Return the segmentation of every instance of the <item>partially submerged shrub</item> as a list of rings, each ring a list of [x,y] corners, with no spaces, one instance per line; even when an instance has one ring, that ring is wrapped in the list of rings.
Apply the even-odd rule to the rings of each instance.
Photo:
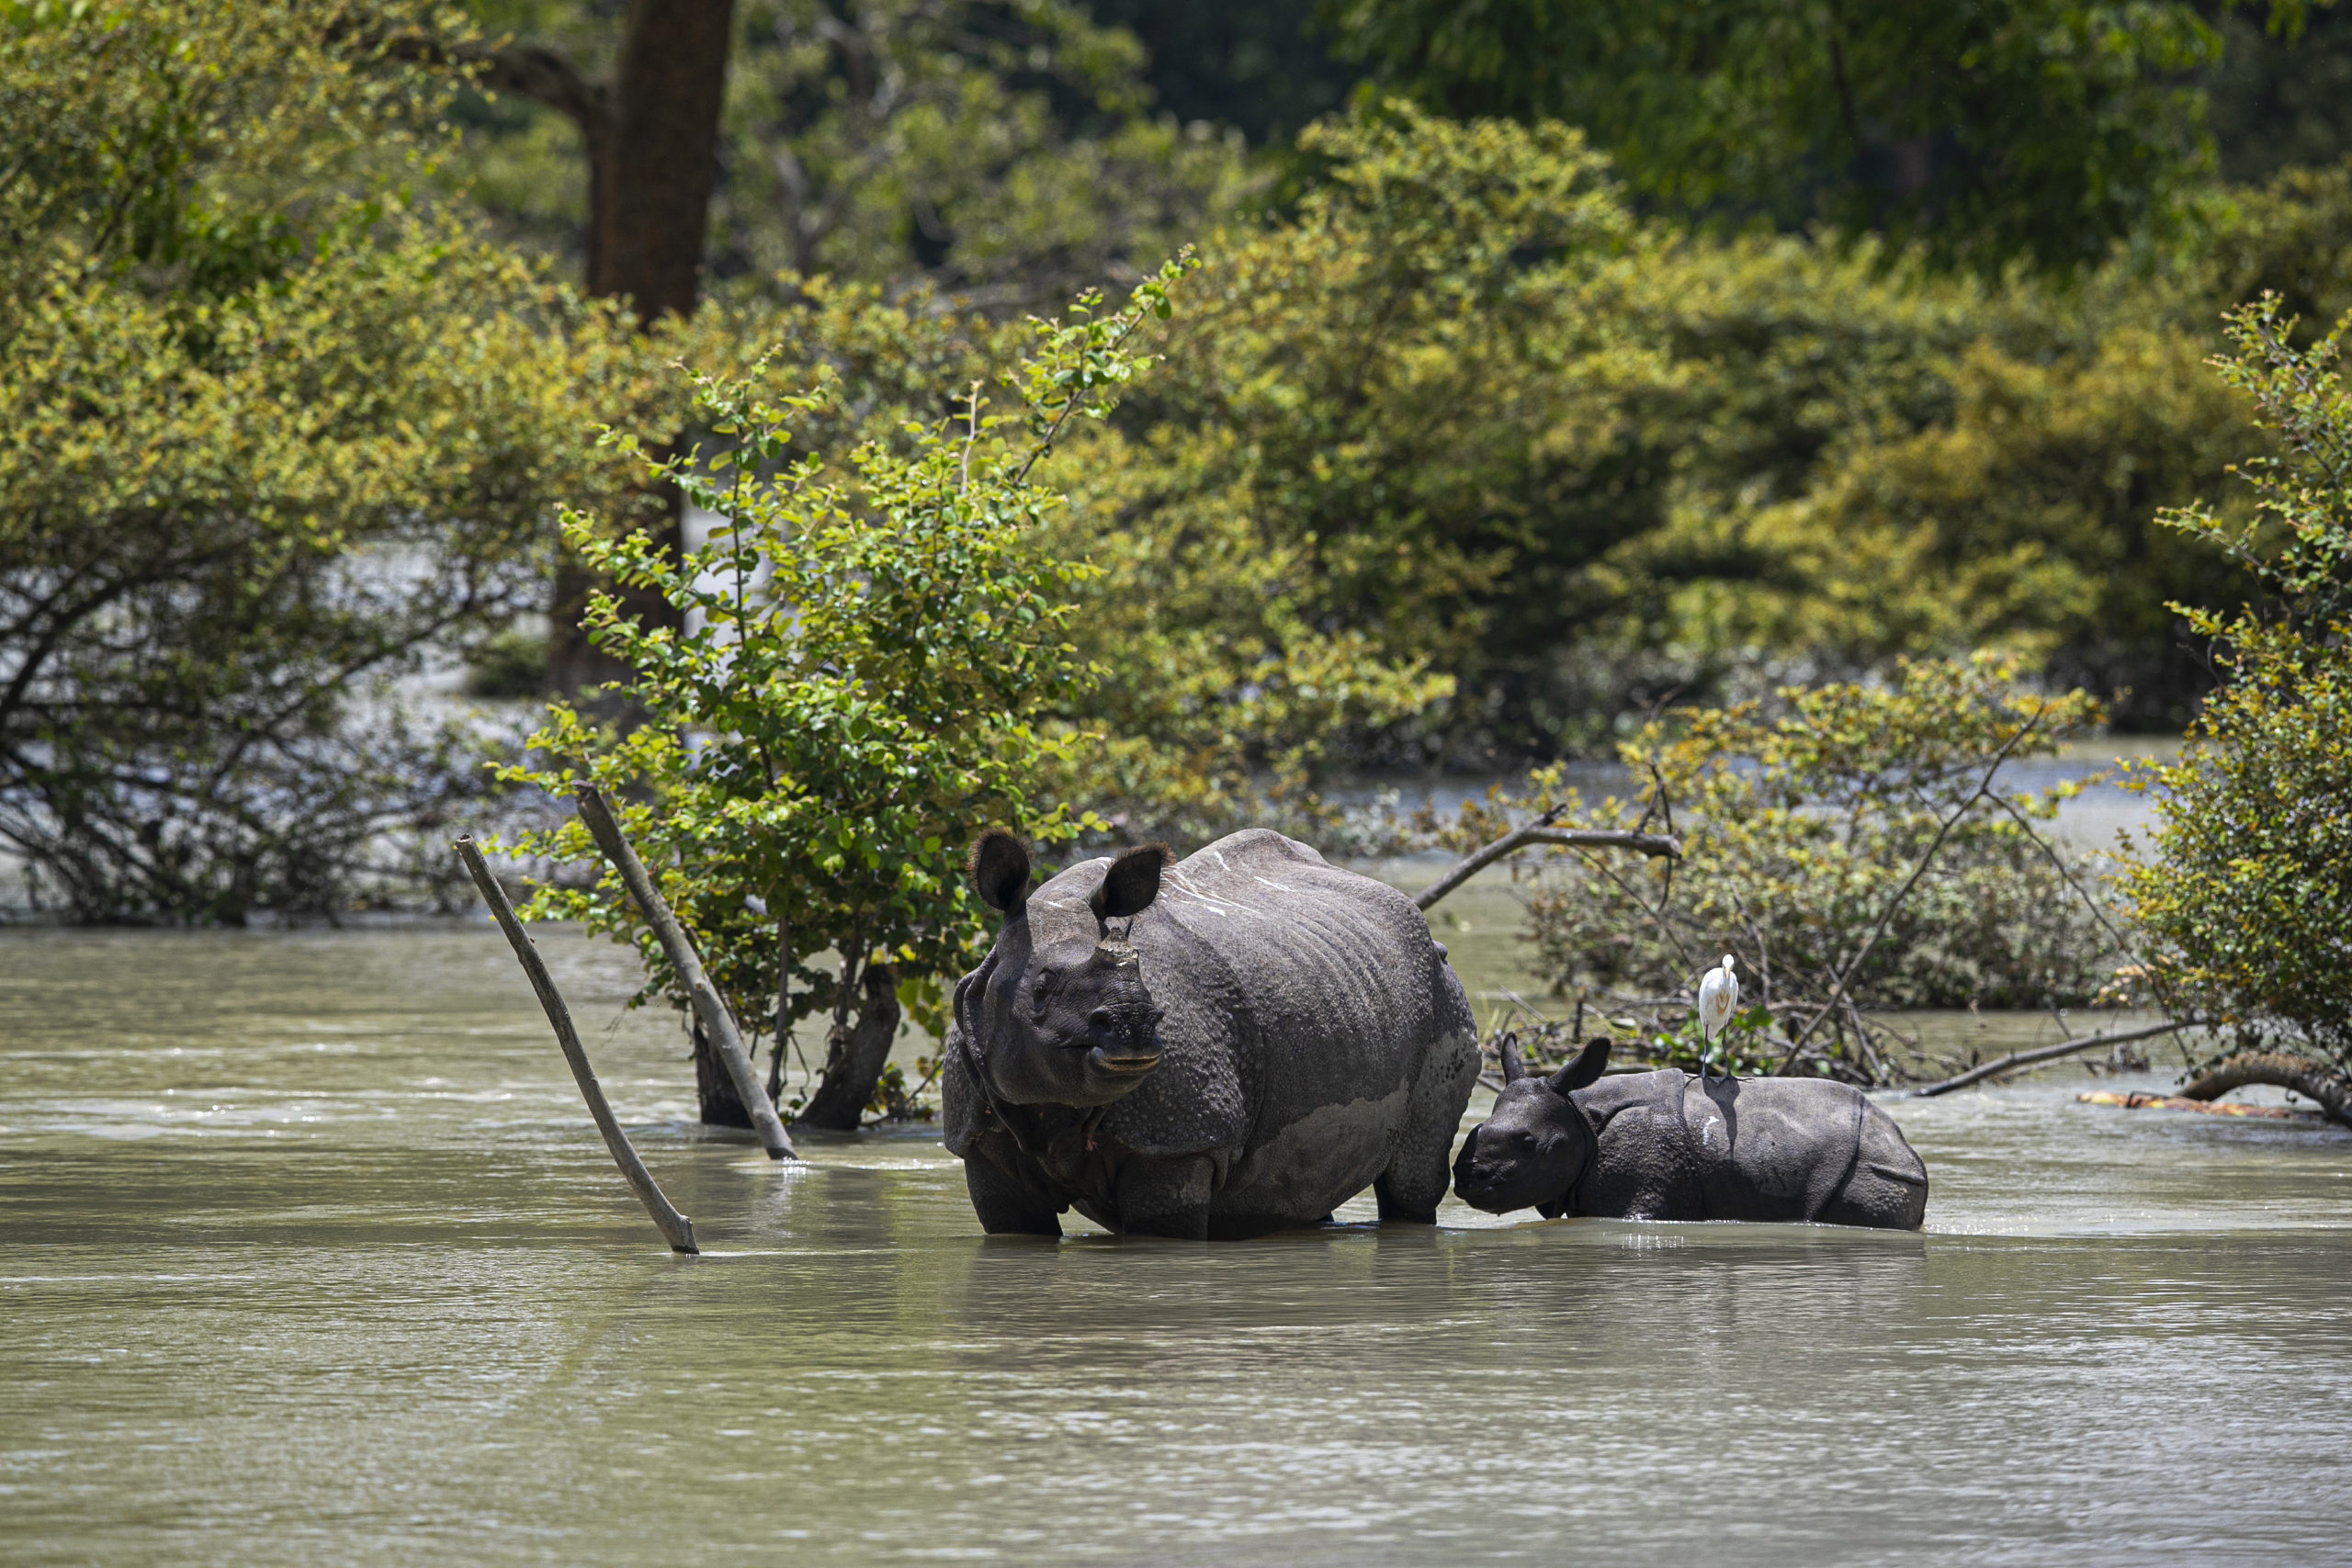
[[[739,1020],[754,1034],[773,1031],[769,1094],[778,1095],[793,1022],[830,1011],[827,1050],[800,1115],[820,1125],[853,1126],[874,1100],[903,1005],[944,1038],[945,985],[978,960],[984,915],[962,871],[966,847],[981,829],[999,824],[1050,844],[1084,824],[1039,786],[1044,763],[1091,738],[1054,725],[1092,678],[1069,640],[1075,587],[1088,569],[1050,550],[1040,523],[1061,501],[1032,474],[1073,423],[1102,415],[1141,364],[1131,340],[1144,322],[1168,311],[1173,265],[1112,314],[1083,299],[1068,323],[1039,323],[1034,353],[1009,378],[1021,416],[991,415],[975,387],[961,416],[920,427],[899,444],[865,443],[839,473],[813,457],[786,461],[797,427],[826,401],[821,391],[778,396],[752,378],[695,378],[702,416],[729,447],[651,465],[721,523],[707,545],[678,558],[638,533],[614,537],[583,515],[567,519],[567,536],[596,569],[685,613],[684,634],[633,618],[613,594],[597,596],[588,620],[595,643],[639,674],[617,688],[639,721],[618,732],[562,702],[532,742],[540,759],[506,775],[561,795],[581,777],[603,786]],[[650,976],[644,995],[685,1006],[682,985],[615,874],[587,886],[541,887],[531,913],[576,919],[637,944]],[[593,866],[600,857],[577,821],[525,838],[523,853]],[[706,1120],[741,1118],[721,1073],[702,1073]],[[840,961],[829,971],[810,962],[830,948]]]
[[[423,144],[447,87],[382,58],[324,7],[287,0],[226,6],[159,0],[135,6],[0,4],[0,839],[33,867],[44,903],[81,920],[242,921],[258,911],[332,917],[361,901],[434,896],[404,854],[424,835],[446,867],[446,819],[481,793],[481,735],[404,711],[398,682],[541,603],[557,495],[581,505],[625,505],[616,467],[586,434],[594,420],[666,427],[666,379],[650,372],[667,352],[450,220],[403,205],[390,175]],[[405,3],[377,8],[388,22],[422,12]]]
[[[1734,1027],[1734,1048],[1748,1070],[1806,1070],[1869,1083],[1894,1077],[1912,1047],[1883,1015],[1888,1010],[1969,1005],[2043,1006],[2091,1000],[2117,959],[2119,943],[2093,900],[2090,867],[2047,841],[2036,829],[2079,784],[2030,795],[1997,782],[2007,761],[2048,753],[2100,718],[2098,705],[2079,691],[2048,697],[2021,687],[2015,660],[1982,654],[1966,660],[1902,662],[1889,682],[1783,689],[1777,704],[1679,712],[1652,723],[1620,750],[1640,784],[1633,802],[1606,801],[1589,815],[1553,774],[1539,774],[1530,795],[1467,808],[1452,834],[1462,844],[1498,837],[1508,817],[1557,807],[1595,826],[1643,825],[1679,835],[1684,857],[1630,866],[1594,852],[1557,851],[1527,870],[1532,940],[1562,992],[1611,1018],[1632,1014],[1655,1055],[1695,1062],[1695,1028],[1688,1018],[1698,977],[1727,951],[1738,957],[1746,1010]]]

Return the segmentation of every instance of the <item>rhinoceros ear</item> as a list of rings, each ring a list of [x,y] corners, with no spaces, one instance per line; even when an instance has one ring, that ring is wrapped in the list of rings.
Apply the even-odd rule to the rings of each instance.
[[[1089,904],[1099,920],[1133,917],[1156,900],[1163,870],[1172,857],[1166,844],[1151,843],[1125,851],[1114,862]]]
[[[1590,1040],[1578,1055],[1547,1080],[1553,1091],[1564,1097],[1596,1081],[1603,1074],[1612,1047],[1611,1041],[1605,1036]]]
[[[1009,916],[1024,908],[1032,874],[1031,862],[1025,847],[1012,834],[1001,829],[989,829],[974,843],[968,866],[975,886],[984,904]]]

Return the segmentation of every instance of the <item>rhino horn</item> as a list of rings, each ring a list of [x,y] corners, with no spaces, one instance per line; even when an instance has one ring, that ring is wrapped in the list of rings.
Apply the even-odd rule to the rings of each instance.
[[[1526,1076],[1526,1067],[1520,1055],[1517,1035],[1515,1031],[1506,1032],[1498,1047],[1503,1078],[1506,1084],[1518,1082]]]

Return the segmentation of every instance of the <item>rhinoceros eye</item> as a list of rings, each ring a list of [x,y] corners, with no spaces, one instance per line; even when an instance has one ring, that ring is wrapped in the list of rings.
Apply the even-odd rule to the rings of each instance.
[[[1050,1009],[1060,988],[1061,976],[1049,972],[1034,982],[1032,1001],[1033,1016],[1038,1022],[1044,1020]]]

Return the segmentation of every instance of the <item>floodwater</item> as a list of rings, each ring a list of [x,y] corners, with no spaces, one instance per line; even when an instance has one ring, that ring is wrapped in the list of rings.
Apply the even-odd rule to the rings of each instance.
[[[305,1564],[1001,1562],[1029,1564],[2352,1562],[2352,1134],[2310,1125],[2078,1106],[2081,1069],[1992,1092],[1891,1104],[1933,1172],[1928,1235],[1893,1235],[1798,1227],[1499,1221],[1450,1206],[1436,1231],[1356,1224],[1223,1247],[1075,1235],[1058,1244],[980,1238],[953,1164],[923,1131],[816,1144],[790,1167],[684,1126],[690,1076],[668,1020],[619,1013],[627,957],[558,930],[542,937],[622,1115],[709,1253],[672,1258],[605,1160],[514,960],[486,924],[309,933],[0,933],[0,1562]]]

